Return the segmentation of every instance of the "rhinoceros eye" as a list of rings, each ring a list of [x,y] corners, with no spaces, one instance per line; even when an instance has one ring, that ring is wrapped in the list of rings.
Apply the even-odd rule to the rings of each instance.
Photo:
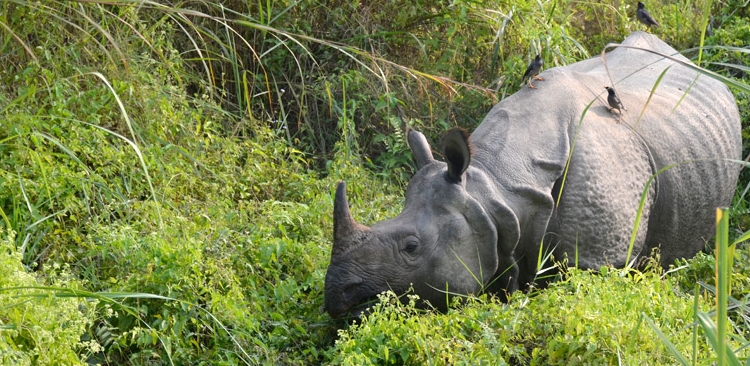
[[[415,241],[410,241],[406,243],[407,244],[403,247],[403,251],[408,254],[414,254],[417,250],[419,246],[417,242]]]

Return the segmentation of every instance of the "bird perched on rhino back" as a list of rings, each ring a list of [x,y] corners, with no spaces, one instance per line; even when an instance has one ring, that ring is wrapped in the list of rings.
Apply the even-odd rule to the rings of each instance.
[[[610,109],[609,107],[610,110],[617,109],[620,114],[622,110],[626,110],[623,105],[616,93],[613,87],[604,86],[608,93],[607,103],[608,102]]]
[[[532,84],[532,79],[541,80],[545,80],[537,75],[541,72],[541,70],[543,65],[543,61],[540,55],[537,55],[533,61],[529,63],[522,80],[522,85],[528,81],[528,87],[533,89],[537,88]]]
[[[649,27],[655,26],[656,27],[660,27],[660,26],[649,12],[645,8],[645,4],[639,1],[637,4],[637,8],[636,15],[637,19],[643,24]]]

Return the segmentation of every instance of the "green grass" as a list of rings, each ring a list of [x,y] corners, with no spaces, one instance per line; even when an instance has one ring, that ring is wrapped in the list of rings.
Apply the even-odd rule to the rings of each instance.
[[[741,365],[740,359],[750,360],[747,354],[750,347],[750,342],[745,338],[747,330],[744,326],[729,328],[729,310],[730,298],[746,324],[747,316],[747,302],[750,298],[746,298],[740,301],[730,297],[731,291],[730,283],[734,269],[734,255],[737,243],[747,240],[750,231],[730,245],[729,240],[729,216],[727,208],[717,208],[717,225],[715,255],[715,271],[714,286],[705,286],[715,296],[715,306],[710,313],[698,310],[698,298],[696,298],[693,312],[696,325],[693,326],[693,347],[687,354],[691,355],[690,361],[654,323],[650,317],[645,319],[658,335],[661,342],[666,345],[673,357],[685,366],[697,364],[699,357],[698,343],[699,329],[708,342],[711,359],[716,359],[716,364],[737,366]],[[694,293],[698,293],[700,288],[696,285]],[[732,334],[731,330],[738,330],[737,334]]]
[[[8,0],[0,8],[0,134],[0,364],[218,364],[499,364],[675,364],[678,354],[696,364],[714,363],[719,345],[726,345],[742,363],[748,358],[750,270],[746,244],[735,246],[730,288],[715,285],[715,264],[728,262],[703,253],[668,274],[607,269],[598,274],[573,270],[547,290],[515,295],[507,305],[488,297],[467,299],[444,315],[415,309],[386,295],[371,315],[351,327],[338,324],[322,313],[324,276],[330,253],[332,198],[337,180],[346,179],[354,216],[369,224],[397,215],[402,203],[402,188],[414,169],[402,133],[416,127],[434,138],[450,126],[475,127],[494,102],[516,91],[527,62],[540,52],[549,67],[571,63],[596,53],[638,27],[631,17],[635,4],[582,2],[462,2],[451,6],[425,1],[399,1],[333,6],[313,1],[206,2],[44,1]],[[748,23],[740,3],[688,2],[647,5],[664,26],[658,34],[681,50],[700,45],[696,9],[711,5],[716,18],[701,57],[705,66],[734,80],[747,80],[744,69],[730,66],[747,63]],[[730,241],[748,231],[746,188],[750,179],[744,171],[729,229]],[[706,315],[717,315],[714,294],[728,307],[715,324],[727,334],[712,344]],[[746,144],[750,141],[748,93],[737,90]]]

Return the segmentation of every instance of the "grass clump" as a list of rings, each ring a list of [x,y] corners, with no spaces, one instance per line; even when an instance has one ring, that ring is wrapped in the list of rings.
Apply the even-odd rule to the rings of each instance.
[[[414,308],[416,297],[412,296],[404,306],[393,293],[386,293],[380,296],[380,302],[371,309],[372,313],[347,329],[339,331],[339,337],[332,351],[331,363],[343,365],[403,364],[408,365],[431,364],[458,364],[473,363],[491,360],[493,364],[504,364],[509,354],[523,353],[523,348],[513,344],[515,323],[507,316],[510,311],[501,304],[489,299],[470,299],[470,304],[444,314],[420,311]]]
[[[512,364],[547,365],[575,364],[590,365],[613,364],[673,364],[673,355],[644,320],[648,318],[677,345],[680,352],[691,355],[694,326],[694,298],[679,290],[680,275],[663,278],[657,271],[633,272],[603,268],[600,273],[571,269],[562,280],[554,283],[548,288],[530,295],[516,294],[507,305],[491,299],[473,299],[445,314],[424,313],[413,308],[413,300],[404,306],[392,295],[385,295],[365,319],[340,332],[334,350],[333,363],[346,365],[363,364]],[[712,354],[708,345],[702,340],[696,354],[700,360],[710,360]],[[707,299],[700,296],[701,310],[707,310]]]
[[[625,360],[630,364],[644,363],[653,364],[670,364],[671,356],[651,330],[641,321],[645,315],[651,318],[665,331],[687,348],[693,332],[686,325],[692,321],[692,300],[673,291],[673,279],[662,280],[657,272],[635,273],[627,274],[622,271],[603,268],[601,273],[584,272],[576,270],[565,280],[551,286],[551,291],[543,291],[538,298],[531,302],[527,311],[529,315],[528,323],[541,325],[531,328],[525,336],[532,348],[530,353],[536,364],[618,364]]]
[[[69,268],[62,267],[30,274],[22,264],[20,254],[15,248],[13,234],[0,229],[0,307],[0,363],[7,365],[39,365],[58,364],[83,365],[88,355],[102,351],[100,343],[85,340],[81,337],[92,325],[96,316],[96,302],[80,298],[67,298],[57,297],[43,289],[48,286],[62,286],[73,289],[82,288],[82,284],[75,280]]]

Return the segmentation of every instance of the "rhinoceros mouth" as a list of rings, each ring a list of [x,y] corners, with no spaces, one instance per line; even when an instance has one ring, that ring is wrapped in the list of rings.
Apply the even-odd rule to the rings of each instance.
[[[373,295],[365,298],[356,305],[351,308],[350,313],[354,316],[359,317],[362,315],[366,315],[371,312],[371,308],[381,301],[377,295]]]
[[[329,309],[328,311],[332,318],[342,319],[349,320],[353,320],[358,319],[371,313],[371,308],[379,302],[379,299],[377,295],[373,295],[364,298],[359,301],[358,302],[343,309],[339,309],[336,311],[332,311]]]

